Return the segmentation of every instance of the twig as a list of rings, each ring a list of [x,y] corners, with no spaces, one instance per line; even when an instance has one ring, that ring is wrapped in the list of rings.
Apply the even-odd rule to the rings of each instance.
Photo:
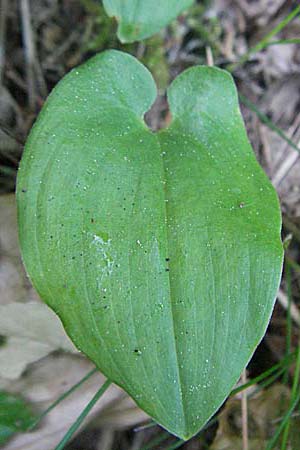
[[[271,150],[270,145],[266,131],[267,131],[265,125],[259,122],[258,126],[258,130],[260,138],[262,145],[262,150],[263,156],[265,160],[267,168],[270,169],[272,165],[272,154]]]
[[[57,60],[76,42],[78,42],[80,35],[77,29],[70,33],[70,34],[59,47],[55,49],[55,52],[51,53],[42,64],[44,68],[47,68],[57,64]]]
[[[31,23],[31,17],[30,13],[29,0],[20,0],[20,6],[22,21],[22,32],[24,45],[24,49],[26,62],[26,77],[28,93],[28,100],[30,108],[34,110],[38,96],[36,86],[36,81],[38,81],[38,84],[44,97],[47,95],[47,88],[37,56],[33,31]]]
[[[287,156],[287,157],[283,163],[275,174],[271,179],[274,186],[276,188],[280,185],[289,172],[294,166],[298,160],[300,156],[295,150],[292,151],[294,152]],[[300,141],[299,140],[298,145],[300,145]]]
[[[248,428],[248,415],[247,394],[247,389],[246,389],[242,391],[241,405],[242,413],[242,432],[243,450],[249,450]],[[242,384],[246,384],[247,380],[246,373],[246,369],[244,369],[241,376],[242,380]]]
[[[293,150],[287,157],[286,156],[283,162],[278,169],[274,174],[272,178],[272,182],[275,187],[278,187],[280,184],[288,174],[289,172],[294,166],[298,160],[300,156],[300,153],[294,150],[293,148],[294,152]],[[292,128],[292,130],[287,134],[294,134],[294,135],[298,134],[296,130],[298,129],[300,132],[300,123],[298,119],[297,118],[295,126],[294,124]],[[297,146],[298,147],[300,147],[300,141],[298,141]]]
[[[0,88],[2,85],[4,68],[5,60],[5,49],[6,27],[6,22],[8,7],[8,0],[2,0],[1,4],[0,19]]]
[[[214,67],[214,62],[212,50],[210,46],[206,46],[205,48],[206,52],[207,65],[212,67],[213,65]]]
[[[292,149],[290,153],[286,156],[286,150],[289,150],[287,145],[283,148],[282,155],[283,155],[281,163],[273,175],[271,179],[274,186],[278,187],[298,160],[300,156],[299,152]],[[299,139],[300,125],[300,115],[298,115],[292,125],[288,131],[287,135]],[[300,141],[297,142],[297,147],[300,147]]]
[[[28,92],[28,100],[30,108],[34,110],[36,99],[36,90],[34,78],[34,68],[35,52],[33,34],[31,24],[30,10],[28,0],[20,0],[20,5],[22,21],[22,32],[24,45],[24,49],[26,62],[26,76]]]

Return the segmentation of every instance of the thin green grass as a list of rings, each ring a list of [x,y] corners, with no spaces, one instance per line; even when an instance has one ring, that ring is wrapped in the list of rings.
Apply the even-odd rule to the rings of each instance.
[[[79,416],[69,429],[68,431],[55,449],[56,450],[63,450],[65,446],[71,439],[74,434],[78,429],[79,428],[86,417],[97,402],[102,396],[104,394],[111,384],[111,380],[106,380],[105,382],[97,392],[92,399],[87,405]]]
[[[157,423],[152,420],[150,420],[149,423],[143,425],[137,426],[134,430],[134,432],[137,432],[151,428],[158,425],[157,424]]]
[[[286,260],[285,265],[285,269],[284,273],[287,285],[288,307],[287,311],[286,332],[286,355],[290,354],[291,350],[292,336],[292,328],[291,307],[292,298],[291,287],[291,269],[289,264]],[[288,384],[288,380],[289,374],[288,367],[283,378],[283,382],[284,384]]]
[[[278,441],[279,438],[286,425],[290,419],[291,416],[293,412],[297,406],[300,400],[300,391],[299,391],[293,401],[288,410],[284,416],[282,420],[273,437],[269,442],[265,450],[272,450]]]
[[[180,440],[176,442],[167,448],[166,450],[174,450],[181,447],[186,441],[182,440]]]
[[[154,438],[145,446],[139,449],[140,450],[152,450],[153,447],[158,445],[162,443],[170,437],[170,434],[167,432],[161,432],[159,435]]]
[[[300,342],[299,342],[297,350],[296,364],[294,377],[292,386],[291,399],[291,405],[296,398],[298,390],[299,383],[300,369]],[[292,300],[292,290],[291,269],[290,265],[287,261],[286,266],[287,266],[286,273],[287,290],[289,303],[289,311]],[[288,446],[290,427],[290,417],[286,423],[283,430],[282,437],[281,446],[281,450],[287,450]],[[288,339],[287,346],[291,347],[292,332],[291,325],[291,317],[288,317],[288,327],[287,331],[288,335]]]
[[[296,398],[300,383],[300,342],[299,342],[297,351],[296,364],[293,382],[292,389],[292,398]]]
[[[236,63],[232,64],[228,67],[228,70],[232,71],[249,60],[252,55],[262,50],[267,47],[270,43],[272,38],[285,28],[300,12],[300,5],[299,5],[276,26],[260,40],[258,44],[249,49]]]
[[[257,393],[270,386],[287,372],[285,368],[283,368],[280,370],[272,376],[260,383],[254,391],[248,395],[248,398],[252,398],[251,397],[256,395]]]
[[[300,392],[299,388],[300,366],[300,343],[299,341],[297,352],[296,364],[291,394],[291,407],[297,399],[299,397]],[[288,446],[288,442],[290,427],[290,415],[287,419],[285,424],[283,428],[283,433],[281,446],[281,450],[287,450]]]
[[[291,267],[295,272],[300,273],[300,265],[296,263],[293,259],[287,256],[286,259]]]
[[[30,426],[28,430],[29,431],[36,427],[46,415],[50,413],[53,409],[65,399],[69,396],[83,384],[94,374],[99,370],[95,368],[88,372],[80,381],[75,384],[68,390],[63,394],[44,411]]]
[[[285,372],[287,367],[291,365],[295,358],[295,354],[289,354],[277,364],[272,367],[257,377],[245,384],[233,390],[229,396],[233,396],[254,384],[261,383],[260,388],[268,386],[272,383]],[[59,404],[87,381],[92,375],[99,370],[96,368],[89,372],[78,382],[62,395],[39,416],[30,426],[29,430],[33,429],[39,422]],[[67,434],[55,450],[62,450],[64,447],[60,445],[65,445],[76,431],[78,427],[96,402],[98,398],[99,393],[104,393],[106,389],[104,391],[104,384],[92,400],[92,404],[87,404],[88,412],[86,407],[77,420],[72,426]],[[163,432],[140,450],[151,450],[152,447],[161,443],[169,438],[170,434],[166,432]],[[202,432],[207,428],[217,421],[217,417],[216,417],[207,423],[201,431]],[[168,449],[177,448],[185,442],[183,441],[177,441]],[[158,425],[154,422],[147,425],[147,428]],[[110,385],[109,381],[106,382]]]
[[[274,122],[269,119],[265,114],[258,109],[256,105],[252,102],[245,96],[239,93],[239,96],[240,100],[245,106],[256,114],[262,123],[263,123],[270,129],[276,133],[294,149],[300,153],[300,149],[286,134],[281,128],[274,124]]]
[[[281,39],[273,41],[267,43],[265,47],[267,47],[275,45],[279,45],[296,44],[300,44],[300,39],[298,38],[292,38],[288,39]]]
[[[300,4],[296,8],[265,36],[261,39],[259,43],[253,47],[240,58],[240,60],[235,63],[228,66],[227,69],[228,71],[232,72],[238,67],[247,62],[253,54],[258,52],[271,45],[288,44],[300,43],[300,38],[288,39],[281,39],[273,41],[271,39],[277,34],[281,31],[299,14],[300,10]],[[296,151],[300,152],[299,146],[292,141],[281,128],[276,126],[264,113],[260,111],[254,103],[249,100],[246,96],[239,94],[240,101],[249,109],[253,111],[257,115],[261,122],[265,124],[270,129],[279,135],[290,146]]]
[[[294,360],[295,358],[295,353],[291,353],[285,357],[278,363],[273,366],[272,367],[256,377],[252,379],[248,382],[236,388],[231,391],[230,396],[231,397],[244,390],[267,379],[269,377],[275,373],[274,378],[275,379],[276,379],[285,372],[286,368],[290,366]]]

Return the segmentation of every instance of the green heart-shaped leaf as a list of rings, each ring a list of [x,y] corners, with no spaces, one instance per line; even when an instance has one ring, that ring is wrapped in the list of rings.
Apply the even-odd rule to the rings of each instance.
[[[106,376],[125,389],[147,413],[171,432],[186,439],[196,433],[224,401],[263,335],[269,320],[281,273],[282,249],[280,238],[280,212],[275,191],[256,161],[245,132],[238,106],[237,95],[231,76],[218,68],[194,67],[181,74],[169,88],[168,97],[173,120],[169,128],[155,134],[146,127],[142,117],[156,97],[156,89],[150,73],[133,57],[115,50],[100,54],[66,76],[49,97],[28,139],[18,178],[18,200],[20,239],[24,261],[33,283],[43,299],[56,311],[73,341],[102,371]]]
[[[118,29],[118,37],[121,42],[132,42],[141,40],[153,35],[164,27],[192,4],[194,0],[173,0],[163,1],[158,4],[152,0],[103,0],[103,4],[107,14],[111,17],[116,17],[119,24]]]

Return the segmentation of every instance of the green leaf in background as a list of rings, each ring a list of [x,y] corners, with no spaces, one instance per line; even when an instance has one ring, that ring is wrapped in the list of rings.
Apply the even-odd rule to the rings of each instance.
[[[0,445],[4,444],[8,439],[12,437],[14,433],[23,431],[27,430],[35,418],[31,410],[27,404],[20,398],[6,392],[0,390]]]
[[[17,190],[20,240],[25,264],[32,281],[42,298],[56,311],[73,341],[101,370],[108,378],[125,389],[146,412],[169,431],[185,439],[195,434],[217,410],[230,392],[265,332],[272,310],[281,274],[282,256],[280,209],[275,191],[257,162],[247,138],[238,106],[237,93],[231,76],[223,70],[207,67],[195,67],[185,71],[174,81],[167,92],[173,120],[169,128],[156,134],[149,130],[143,120],[144,113],[151,107],[156,95],[156,88],[150,72],[133,57],[117,51],[107,51],[95,57],[65,77],[49,97],[28,139],[19,174]]]
[[[191,5],[194,0],[165,0],[158,3],[152,0],[103,0],[104,7],[110,17],[115,17],[118,22],[118,37],[121,42],[131,42],[141,40],[153,35],[165,26]]]

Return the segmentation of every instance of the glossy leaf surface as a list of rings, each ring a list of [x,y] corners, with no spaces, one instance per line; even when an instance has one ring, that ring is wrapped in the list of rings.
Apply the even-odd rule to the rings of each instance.
[[[18,204],[20,239],[24,261],[33,283],[43,299],[56,311],[73,341],[102,371],[107,377],[125,389],[146,412],[171,432],[186,439],[198,431],[226,398],[263,335],[271,314],[281,273],[282,256],[280,211],[275,191],[257,163],[247,138],[238,106],[237,95],[231,76],[218,68],[194,67],[179,75],[168,90],[168,97],[173,120],[169,128],[156,134],[146,127],[142,117],[156,98],[156,88],[150,73],[133,57],[115,50],[100,54],[66,76],[52,92],[28,139],[18,178]]]
[[[118,38],[123,42],[131,42],[141,40],[151,36],[157,32],[178,16],[182,12],[188,8],[193,2],[193,0],[170,0],[159,2],[158,3],[152,0],[103,0],[103,4],[109,16],[117,18],[118,24]]]

